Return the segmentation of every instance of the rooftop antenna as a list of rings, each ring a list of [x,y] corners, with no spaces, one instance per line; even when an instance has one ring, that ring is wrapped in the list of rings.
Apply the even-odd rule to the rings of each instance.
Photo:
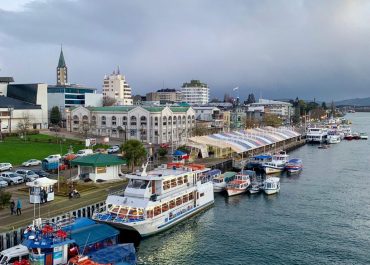
[[[119,76],[120,72],[120,69],[118,64],[117,69],[117,73]]]

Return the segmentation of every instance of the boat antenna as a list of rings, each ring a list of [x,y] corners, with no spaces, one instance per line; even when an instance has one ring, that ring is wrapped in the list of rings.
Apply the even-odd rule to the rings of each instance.
[[[142,176],[147,176],[147,168],[149,161],[146,162],[146,163],[142,165],[142,170],[143,168],[141,175]]]
[[[91,234],[92,233],[89,233],[87,238],[83,249],[82,254],[84,253],[87,245],[87,243]],[[80,257],[80,252],[79,255]]]

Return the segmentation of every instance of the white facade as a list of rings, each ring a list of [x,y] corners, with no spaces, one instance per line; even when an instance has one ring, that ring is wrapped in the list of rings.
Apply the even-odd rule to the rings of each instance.
[[[208,104],[209,100],[209,89],[207,85],[207,84],[202,83],[198,80],[191,80],[191,82],[189,83],[184,83],[181,89],[182,94],[183,98],[183,101],[188,103],[191,104],[197,104],[201,105],[204,104]]]
[[[136,106],[114,106],[110,107],[90,108],[80,107],[72,110],[67,113],[67,129],[72,132],[81,132],[83,124],[89,124],[91,134],[101,136],[108,136],[114,138],[119,138],[125,140],[132,139],[136,139],[146,143],[160,144],[165,143],[172,143],[176,145],[185,143],[187,138],[191,136],[191,132],[195,125],[195,111],[190,107],[158,107]]]
[[[104,98],[108,97],[113,98],[117,100],[117,105],[133,105],[133,100],[132,95],[131,88],[126,81],[125,76],[120,74],[118,68],[117,75],[114,71],[113,73],[109,75],[104,77],[103,86],[103,96]]]
[[[263,99],[259,99],[259,101],[255,103],[252,103],[248,105],[248,111],[259,111],[263,110],[266,113],[270,113],[276,115],[289,121],[291,116],[294,114],[294,110],[292,104],[287,102],[278,101]]]

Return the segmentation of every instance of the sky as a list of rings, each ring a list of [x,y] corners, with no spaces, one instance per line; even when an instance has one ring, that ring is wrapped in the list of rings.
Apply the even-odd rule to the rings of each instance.
[[[104,75],[112,72],[118,65],[132,88],[133,94],[144,94],[164,87],[180,88],[182,84],[196,78],[208,84],[211,90],[211,98],[222,98],[225,93],[236,96],[232,89],[237,86],[242,100],[251,92],[257,97],[276,99],[300,97],[304,99],[331,100],[370,96],[370,1],[364,0],[222,0],[134,0],[0,0],[0,76],[13,76],[17,83],[41,83],[56,84],[56,68],[62,43],[69,76],[69,82],[76,83],[101,89]]]

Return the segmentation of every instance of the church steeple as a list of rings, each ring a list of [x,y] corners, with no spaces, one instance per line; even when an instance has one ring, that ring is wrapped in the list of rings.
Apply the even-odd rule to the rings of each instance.
[[[65,63],[62,46],[61,45],[61,49],[58,63],[57,70],[57,85],[66,85],[68,82],[67,67]]]

